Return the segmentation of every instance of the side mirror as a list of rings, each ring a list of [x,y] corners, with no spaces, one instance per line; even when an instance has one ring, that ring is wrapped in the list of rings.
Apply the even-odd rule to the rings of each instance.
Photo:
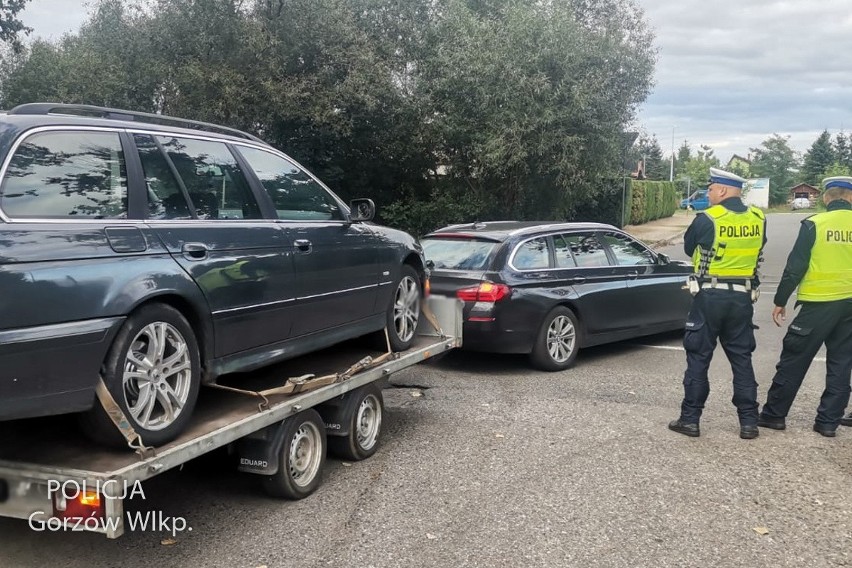
[[[658,259],[658,263],[662,265],[665,265],[670,264],[671,261],[669,256],[663,253],[658,253],[657,257]]]
[[[370,199],[362,198],[360,199],[353,199],[350,203],[350,220],[353,222],[363,222],[372,220],[375,215],[376,209],[374,202]]]

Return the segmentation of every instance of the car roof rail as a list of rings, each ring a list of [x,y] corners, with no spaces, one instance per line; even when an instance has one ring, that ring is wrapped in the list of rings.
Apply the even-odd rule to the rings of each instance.
[[[199,129],[231,135],[247,139],[267,145],[265,141],[249,133],[233,128],[205,122],[157,114],[90,105],[59,103],[26,103],[16,106],[7,112],[12,115],[40,115],[55,114],[77,116],[89,116],[114,120],[133,121],[194,129]]]

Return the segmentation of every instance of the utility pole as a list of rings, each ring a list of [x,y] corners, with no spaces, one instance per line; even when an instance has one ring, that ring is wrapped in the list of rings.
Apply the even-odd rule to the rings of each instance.
[[[670,182],[674,181],[673,180],[674,162],[674,137],[675,127],[673,124],[672,131],[672,142],[671,146],[670,175]]]

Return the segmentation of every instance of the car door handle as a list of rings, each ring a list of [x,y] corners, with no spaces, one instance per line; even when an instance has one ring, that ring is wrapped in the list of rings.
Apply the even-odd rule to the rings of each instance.
[[[578,277],[573,277],[571,280],[571,282],[576,284],[583,283],[586,281],[586,278],[581,276],[576,276]]]
[[[184,243],[181,250],[185,258],[192,260],[202,260],[207,258],[209,250],[205,244],[201,243]]]
[[[310,240],[304,239],[298,239],[294,241],[294,245],[298,252],[307,253],[311,252],[312,244]]]
[[[638,272],[632,272],[627,274],[627,277],[631,279],[634,279],[638,277]]]

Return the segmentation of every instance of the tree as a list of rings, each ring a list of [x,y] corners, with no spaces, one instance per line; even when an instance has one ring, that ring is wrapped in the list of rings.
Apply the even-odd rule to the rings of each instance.
[[[769,138],[763,141],[760,148],[751,148],[753,158],[751,170],[755,177],[770,178],[770,205],[785,203],[789,195],[789,190],[794,184],[795,177],[793,172],[799,167],[799,158],[797,154],[788,144],[789,136],[783,137],[775,133]]]
[[[683,166],[683,177],[688,178],[691,182],[692,187],[706,185],[709,178],[709,171],[711,167],[719,167],[720,163],[713,150],[708,146],[702,145],[693,157],[689,158]]]
[[[489,217],[505,216],[563,218],[571,215],[573,205],[592,198],[595,178],[618,170],[622,133],[649,90],[653,59],[651,36],[628,2],[617,0],[553,0],[545,2],[447,0],[432,41],[436,47],[424,65],[420,91],[434,104],[434,122],[440,133],[442,158],[453,179],[468,187],[470,193],[492,206]]]
[[[852,168],[852,133],[846,135],[842,130],[836,136],[834,146],[834,150],[836,158],[836,162],[847,167]]]
[[[816,187],[818,186],[822,177],[824,172],[833,164],[837,161],[835,152],[831,142],[831,137],[828,131],[824,130],[805,154],[802,166],[801,175],[802,181]]]
[[[667,180],[669,176],[669,164],[664,161],[662,150],[655,135],[642,134],[631,149],[631,160],[633,164],[644,162],[644,172],[646,179],[653,180]]]
[[[816,187],[820,187],[822,179],[829,177],[842,176],[852,176],[852,169],[850,166],[836,162],[827,168],[823,173],[820,180],[819,184],[816,185]]]
[[[690,146],[685,139],[679,148],[675,157],[674,170],[675,178],[679,178],[687,175],[686,170],[686,164],[692,159]]]
[[[82,30],[53,43],[37,42],[22,58],[3,69],[0,107],[35,100],[87,103],[158,112],[236,127],[262,136],[304,164],[344,198],[372,197],[389,212],[404,210],[408,219],[429,211],[457,208],[462,199],[478,207],[477,217],[564,218],[576,211],[576,204],[594,202],[604,177],[620,172],[623,133],[649,92],[655,57],[652,36],[632,0],[406,0],[290,0],[286,2],[231,0],[160,0],[140,4],[132,0],[98,0]],[[388,208],[393,203],[405,202],[406,208]]]
[[[17,17],[18,13],[22,10],[30,0],[4,0],[0,2],[0,43],[10,44],[15,52],[19,52],[22,47],[20,40],[19,34],[28,34],[32,32],[32,28],[26,27]]]
[[[738,160],[734,160],[727,168],[728,171],[746,179],[751,178],[751,173],[750,166],[745,162]]]

